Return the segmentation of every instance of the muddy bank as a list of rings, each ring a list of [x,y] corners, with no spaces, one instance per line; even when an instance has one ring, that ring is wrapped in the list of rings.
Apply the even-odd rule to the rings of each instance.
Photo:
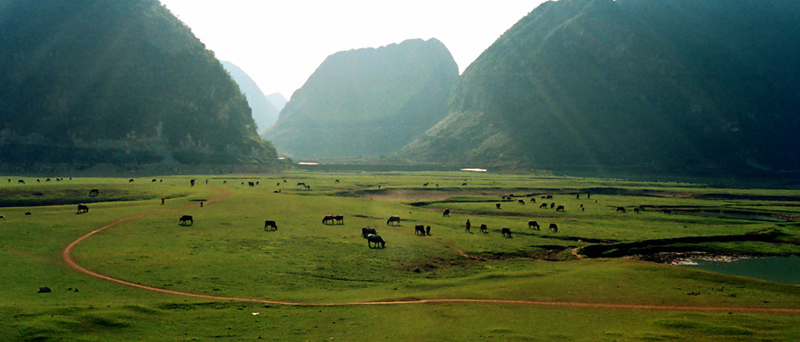
[[[586,246],[581,249],[582,254],[592,258],[597,258],[601,257],[608,258],[626,257],[634,255],[658,255],[661,253],[687,253],[700,251],[707,252],[702,244],[714,243],[737,242],[755,242],[786,243],[782,240],[787,235],[775,229],[768,229],[749,233],[742,235],[725,235],[711,236],[689,237],[649,240],[626,243],[607,244]]]

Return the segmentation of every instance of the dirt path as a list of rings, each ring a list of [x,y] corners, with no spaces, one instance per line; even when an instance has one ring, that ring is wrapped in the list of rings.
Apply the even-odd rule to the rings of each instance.
[[[182,210],[201,206],[196,204],[182,207],[140,214],[120,219],[96,229],[79,238],[68,245],[61,253],[62,259],[69,268],[87,275],[104,280],[144,290],[173,295],[214,300],[257,303],[275,305],[300,306],[353,306],[386,305],[434,304],[451,303],[474,303],[530,305],[563,307],[642,310],[686,311],[703,312],[771,313],[788,314],[800,314],[800,309],[774,308],[723,307],[658,305],[623,304],[619,303],[568,302],[552,301],[518,300],[467,298],[448,298],[372,301],[350,302],[305,302],[270,300],[255,298],[218,296],[177,291],[139,284],[107,276],[83,267],[74,260],[71,254],[73,249],[79,244],[90,237],[107,229],[127,221],[143,217]],[[229,195],[229,191],[218,187],[210,186],[221,193],[217,197],[204,203],[208,205],[223,199]],[[436,242],[451,248],[464,257],[471,257],[454,246],[441,242]]]

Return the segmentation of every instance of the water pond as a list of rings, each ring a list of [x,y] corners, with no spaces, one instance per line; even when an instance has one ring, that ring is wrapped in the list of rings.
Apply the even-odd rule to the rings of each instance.
[[[712,261],[697,259],[692,259],[692,263],[684,264],[684,266],[694,268],[725,274],[742,276],[776,282],[796,285],[800,285],[800,257],[792,256],[794,257],[774,257],[762,258],[742,259],[730,262]]]

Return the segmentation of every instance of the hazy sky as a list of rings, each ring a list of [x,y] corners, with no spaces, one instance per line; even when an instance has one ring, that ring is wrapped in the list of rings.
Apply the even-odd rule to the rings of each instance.
[[[221,60],[230,61],[242,68],[254,79],[265,94],[279,92],[287,98],[306,81],[327,56],[340,51],[370,47],[378,47],[417,38],[427,39],[437,38],[447,46],[462,71],[503,33],[545,0],[326,0],[160,0],[168,9],[191,28],[194,34]]]

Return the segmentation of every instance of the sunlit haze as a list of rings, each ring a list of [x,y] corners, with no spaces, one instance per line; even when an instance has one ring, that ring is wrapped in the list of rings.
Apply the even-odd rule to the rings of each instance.
[[[515,23],[545,0],[467,1],[437,0],[370,1],[358,0],[330,1],[307,0],[279,1],[233,0],[160,0],[170,11],[191,28],[194,34],[221,60],[230,61],[242,68],[254,79],[265,94],[279,92],[287,98],[306,81],[327,56],[340,51],[371,47],[378,47],[417,38],[427,39],[436,38],[447,46],[462,71],[501,35]]]

